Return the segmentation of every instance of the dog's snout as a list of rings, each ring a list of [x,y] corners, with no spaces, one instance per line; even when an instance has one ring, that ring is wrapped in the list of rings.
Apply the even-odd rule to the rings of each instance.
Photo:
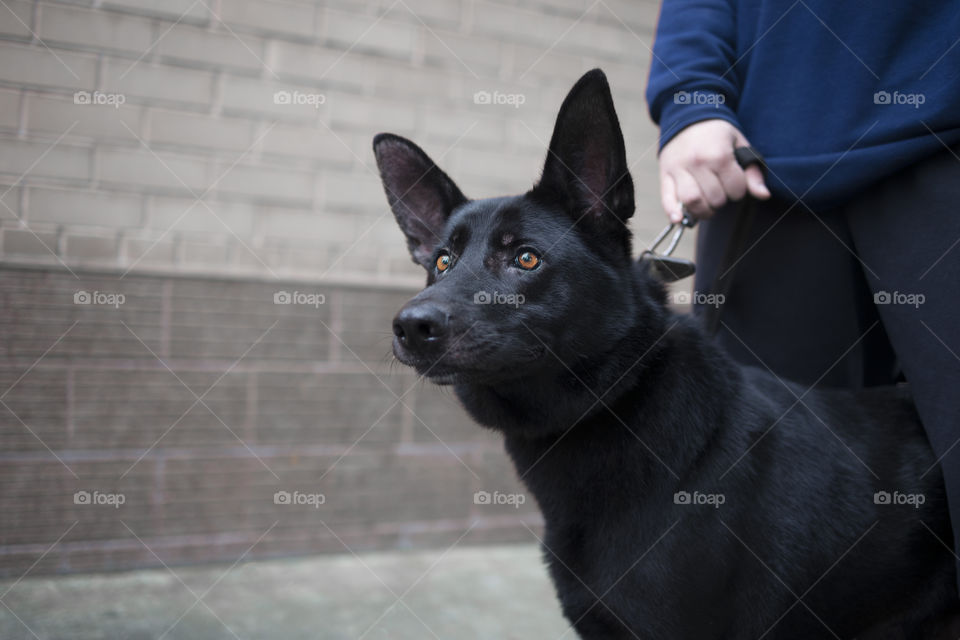
[[[416,304],[402,309],[395,318],[393,324],[393,333],[404,347],[416,351],[439,343],[446,336],[449,323],[449,317],[445,310],[434,304]]]

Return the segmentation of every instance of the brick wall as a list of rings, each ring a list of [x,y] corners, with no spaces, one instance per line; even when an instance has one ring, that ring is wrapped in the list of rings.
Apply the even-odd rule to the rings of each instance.
[[[497,438],[470,424],[450,395],[423,385],[389,362],[389,318],[421,281],[384,202],[369,148],[372,135],[385,129],[416,139],[458,182],[467,195],[478,197],[525,190],[537,176],[560,101],[581,72],[600,65],[611,78],[637,186],[639,207],[633,228],[642,244],[661,226],[656,185],[655,136],[642,100],[657,4],[638,0],[410,0],[351,2],[240,0],[7,0],[0,9],[0,452],[0,575],[61,571],[116,568],[207,560],[232,561],[253,544],[252,556],[452,543],[475,523],[465,541],[532,539],[522,522],[536,523],[534,509],[475,505],[474,491],[518,490]],[[275,305],[272,296],[280,290],[323,294],[323,305]],[[323,506],[274,504],[276,491],[324,494]],[[477,103],[473,96],[481,91],[523,95],[521,106]],[[74,504],[75,492],[125,496],[123,505]],[[100,293],[89,305],[73,302],[77,292]]]

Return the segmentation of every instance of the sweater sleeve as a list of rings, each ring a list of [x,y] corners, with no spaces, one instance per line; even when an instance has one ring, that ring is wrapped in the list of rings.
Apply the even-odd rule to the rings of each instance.
[[[653,55],[646,96],[651,117],[660,127],[660,149],[684,128],[698,121],[717,118],[726,120],[739,128],[735,110],[740,92],[740,83],[736,67],[736,20],[734,0],[663,0],[653,48]]]

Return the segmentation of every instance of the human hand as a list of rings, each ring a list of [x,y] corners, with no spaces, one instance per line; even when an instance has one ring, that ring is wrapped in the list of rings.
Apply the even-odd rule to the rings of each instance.
[[[734,157],[733,149],[750,144],[738,129],[725,120],[712,119],[698,122],[685,128],[667,143],[660,152],[659,167],[662,205],[671,222],[681,222],[685,210],[696,218],[706,219],[727,202],[742,199],[747,192],[759,199],[768,199],[770,194],[759,166],[752,165],[743,170]]]

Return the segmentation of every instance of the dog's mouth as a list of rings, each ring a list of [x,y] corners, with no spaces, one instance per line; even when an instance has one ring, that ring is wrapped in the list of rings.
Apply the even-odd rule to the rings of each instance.
[[[530,349],[520,356],[478,359],[474,358],[462,359],[451,354],[446,354],[438,359],[429,359],[412,354],[402,349],[395,349],[394,353],[398,361],[415,369],[417,374],[437,385],[475,384],[492,384],[523,376],[525,366],[529,366],[544,356],[545,350],[542,346]]]
[[[418,370],[418,374],[435,384],[440,385],[447,385],[464,384],[480,381],[481,376],[479,372],[437,367],[429,367],[423,371]]]

